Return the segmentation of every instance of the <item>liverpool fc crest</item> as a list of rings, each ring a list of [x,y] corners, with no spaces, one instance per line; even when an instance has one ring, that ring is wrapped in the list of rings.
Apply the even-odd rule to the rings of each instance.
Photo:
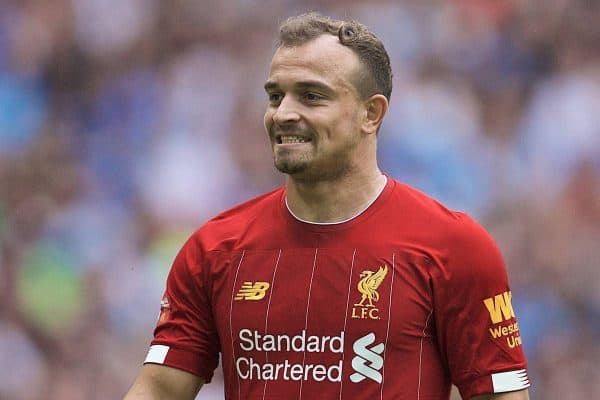
[[[387,275],[388,269],[387,265],[382,266],[376,271],[365,270],[360,275],[361,279],[358,283],[357,288],[361,295],[360,301],[354,304],[352,312],[352,318],[358,318],[362,319],[366,318],[375,319],[379,319],[378,310],[373,302],[379,301],[379,296],[378,289],[381,284]]]

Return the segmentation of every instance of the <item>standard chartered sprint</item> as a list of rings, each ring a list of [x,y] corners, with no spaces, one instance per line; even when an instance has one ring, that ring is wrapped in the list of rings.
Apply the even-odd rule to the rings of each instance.
[[[259,362],[250,356],[241,356],[236,358],[235,364],[238,375],[243,379],[270,380],[289,380],[296,381],[307,380],[340,382],[342,377],[342,360],[332,364],[317,364],[291,363],[287,359],[279,363]],[[248,352],[277,352],[320,353],[325,352],[342,353],[344,348],[344,334],[343,330],[338,336],[323,336],[307,335],[305,330],[293,336],[283,334],[279,335],[262,334],[255,330],[243,329],[239,331],[240,348]]]

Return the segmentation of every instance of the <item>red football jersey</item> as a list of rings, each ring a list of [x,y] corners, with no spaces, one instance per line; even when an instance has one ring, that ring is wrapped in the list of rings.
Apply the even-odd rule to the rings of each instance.
[[[487,233],[467,215],[449,210],[423,194],[389,178],[385,189],[368,209],[349,221],[332,224],[313,224],[297,220],[286,207],[284,187],[222,213],[195,232],[176,257],[168,279],[160,317],[146,362],[163,364],[194,373],[209,381],[222,355],[226,399],[448,399],[452,382],[457,385],[464,399],[478,394],[519,390],[529,386],[525,360],[504,264],[498,249]]]

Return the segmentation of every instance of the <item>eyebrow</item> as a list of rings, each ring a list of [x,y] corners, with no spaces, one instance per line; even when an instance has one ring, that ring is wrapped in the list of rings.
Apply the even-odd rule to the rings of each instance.
[[[334,90],[328,85],[323,82],[315,80],[308,80],[305,81],[296,82],[293,87],[303,89],[308,88],[313,88],[319,90],[330,93]],[[278,88],[279,84],[272,80],[268,80],[264,85],[264,89],[267,91],[273,90]]]

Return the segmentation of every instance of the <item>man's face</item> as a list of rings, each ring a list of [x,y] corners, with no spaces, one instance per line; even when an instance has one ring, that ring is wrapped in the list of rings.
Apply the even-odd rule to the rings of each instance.
[[[353,83],[358,73],[360,66],[358,57],[352,50],[340,44],[337,37],[330,35],[323,35],[305,44],[295,47],[279,47],[272,60],[270,74],[265,86],[269,101],[264,120],[265,126],[271,141],[275,165],[277,169],[298,179],[311,181],[335,179],[357,167],[361,160],[359,148],[361,138],[360,117],[364,106]]]

